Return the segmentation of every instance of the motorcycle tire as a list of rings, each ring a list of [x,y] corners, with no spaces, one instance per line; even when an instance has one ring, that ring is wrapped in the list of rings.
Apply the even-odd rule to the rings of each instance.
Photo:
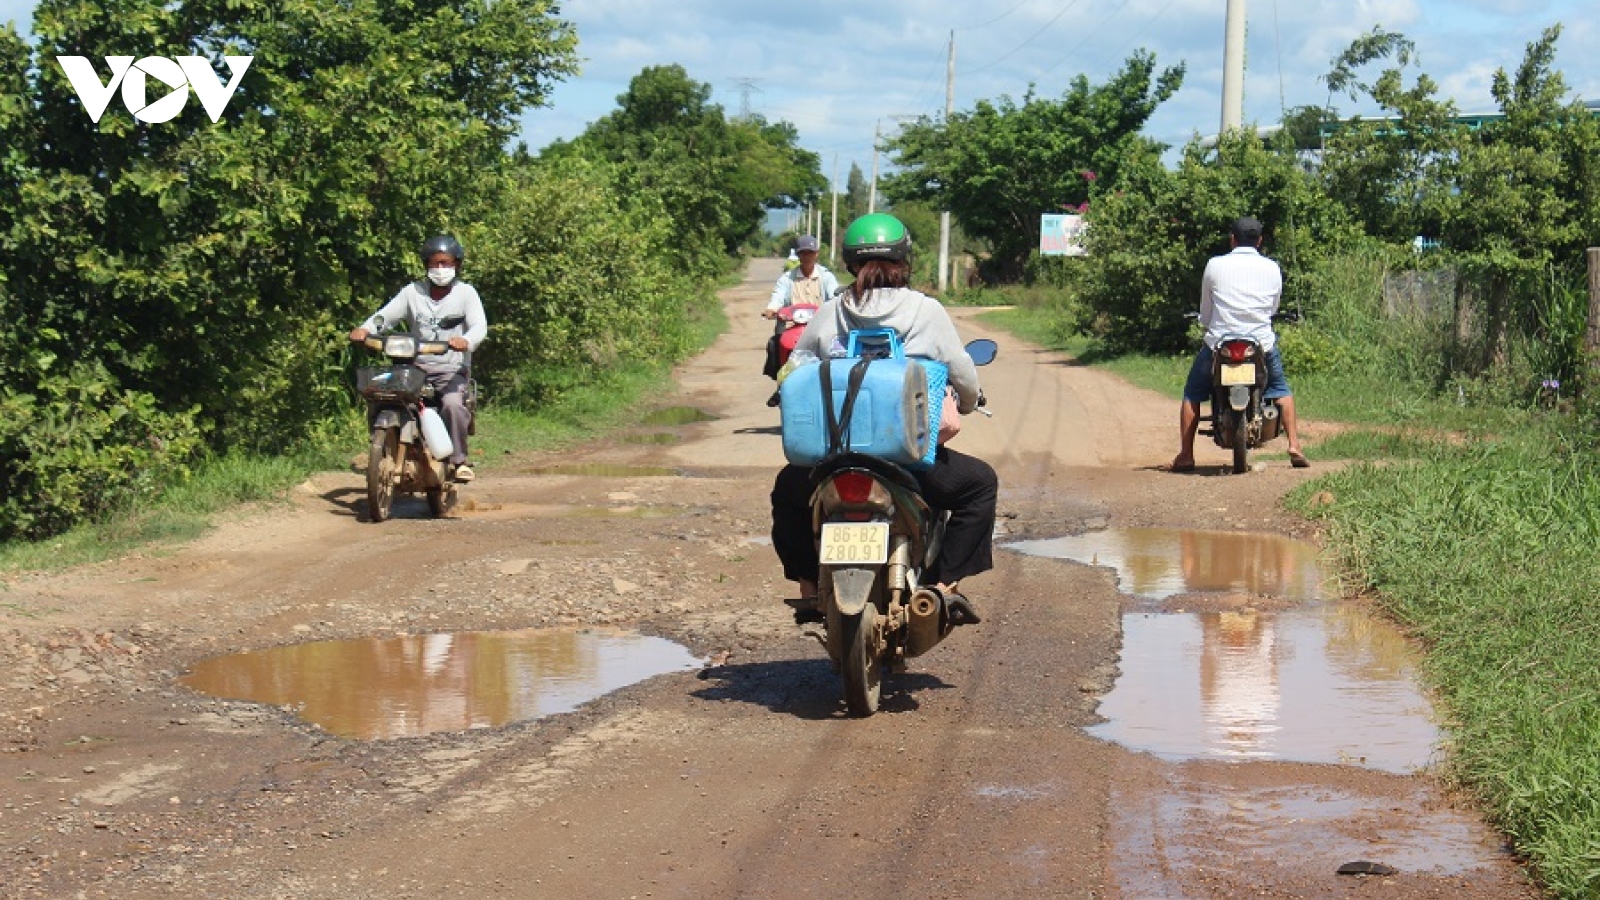
[[[872,715],[879,706],[883,668],[877,653],[875,635],[879,614],[875,604],[868,603],[860,615],[840,617],[839,622],[843,631],[845,654],[841,673],[844,681],[844,695],[848,712],[853,717],[866,717]]]
[[[375,523],[384,521],[389,517],[395,490],[395,461],[398,436],[394,428],[385,428],[372,432],[367,470],[367,492],[369,521]]]
[[[435,518],[442,517],[446,514],[453,503],[454,495],[454,489],[447,486],[441,486],[426,490],[426,497],[430,513]]]
[[[1232,474],[1242,474],[1248,471],[1248,417],[1243,411],[1234,415],[1230,424],[1232,435]]]

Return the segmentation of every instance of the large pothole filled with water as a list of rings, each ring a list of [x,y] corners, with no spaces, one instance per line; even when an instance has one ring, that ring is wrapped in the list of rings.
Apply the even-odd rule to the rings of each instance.
[[[517,631],[414,634],[298,644],[203,660],[179,680],[184,686],[216,697],[282,706],[330,733],[361,740],[377,740],[500,726],[570,711],[605,694],[655,676],[699,667],[702,663],[684,647],[664,639],[620,631],[521,630]]]
[[[1008,544],[1017,552],[1113,568],[1129,606],[1122,615],[1123,641],[1117,681],[1099,705],[1104,722],[1089,729],[1094,735],[1167,759],[1271,760],[1344,764],[1404,774],[1427,766],[1439,737],[1429,704],[1415,683],[1416,660],[1404,638],[1392,625],[1354,604],[1324,595],[1315,546],[1275,535],[1167,529],[1117,529],[1058,539]]]

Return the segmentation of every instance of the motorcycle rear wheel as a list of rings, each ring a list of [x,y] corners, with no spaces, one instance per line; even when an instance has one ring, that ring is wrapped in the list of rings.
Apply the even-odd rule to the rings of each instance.
[[[879,614],[875,605],[868,603],[860,615],[840,617],[840,622],[845,648],[845,656],[842,672],[846,705],[851,716],[868,717],[877,710],[881,696],[883,666],[877,654],[875,635]]]
[[[441,486],[426,490],[426,497],[431,515],[436,518],[444,516],[448,510],[453,498],[451,489],[445,486]]]
[[[369,520],[375,523],[385,521],[389,516],[394,493],[395,449],[399,438],[393,428],[383,428],[372,433],[367,470],[367,494]]]
[[[1234,415],[1230,425],[1232,432],[1232,474],[1242,474],[1248,470],[1248,421],[1245,412],[1239,412]]]

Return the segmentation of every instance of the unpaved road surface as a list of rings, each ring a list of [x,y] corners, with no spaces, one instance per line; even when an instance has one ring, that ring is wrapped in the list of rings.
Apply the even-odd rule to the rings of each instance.
[[[414,503],[380,526],[363,522],[361,476],[331,472],[303,484],[286,503],[244,512],[193,544],[171,551],[52,574],[6,576],[0,601],[0,892],[5,898],[800,898],[1536,897],[1495,836],[1430,777],[1286,762],[1165,762],[1085,734],[1117,672],[1124,602],[1107,570],[1000,551],[996,570],[966,583],[986,621],[956,634],[889,684],[878,716],[849,720],[821,646],[792,623],[767,535],[767,491],[782,454],[759,363],[768,324],[757,318],[778,262],[758,260],[744,284],[725,293],[734,327],[710,352],[684,366],[659,405],[690,405],[719,418],[682,426],[641,428],[559,456],[491,460],[452,518],[430,521]],[[681,642],[709,665],[620,689],[571,713],[508,725],[373,742],[332,736],[283,708],[210,698],[179,685],[177,677],[208,656],[316,640],[511,628],[621,626]],[[1002,538],[1059,536],[1107,526],[1167,526],[1314,535],[1275,501],[1308,475],[1277,463],[1243,477],[1220,476],[1221,451],[1203,446],[1198,476],[1156,471],[1172,454],[1176,403],[1000,336],[1002,358],[983,373],[995,418],[969,420],[957,446],[993,461],[1002,478]],[[1423,860],[1443,840],[1469,858],[1442,868],[1417,863],[1388,878],[1337,876],[1334,868],[1353,859]],[[665,476],[550,474],[549,467],[576,462],[668,467]],[[968,338],[986,332],[962,313]]]

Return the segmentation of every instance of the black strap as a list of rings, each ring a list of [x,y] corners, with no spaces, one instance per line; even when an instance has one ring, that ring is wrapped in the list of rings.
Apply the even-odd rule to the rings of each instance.
[[[848,376],[846,394],[837,418],[833,409],[830,359],[824,358],[821,362],[820,378],[824,413],[828,442],[825,459],[849,451],[849,432],[853,409],[871,359],[863,357],[853,365]]]

